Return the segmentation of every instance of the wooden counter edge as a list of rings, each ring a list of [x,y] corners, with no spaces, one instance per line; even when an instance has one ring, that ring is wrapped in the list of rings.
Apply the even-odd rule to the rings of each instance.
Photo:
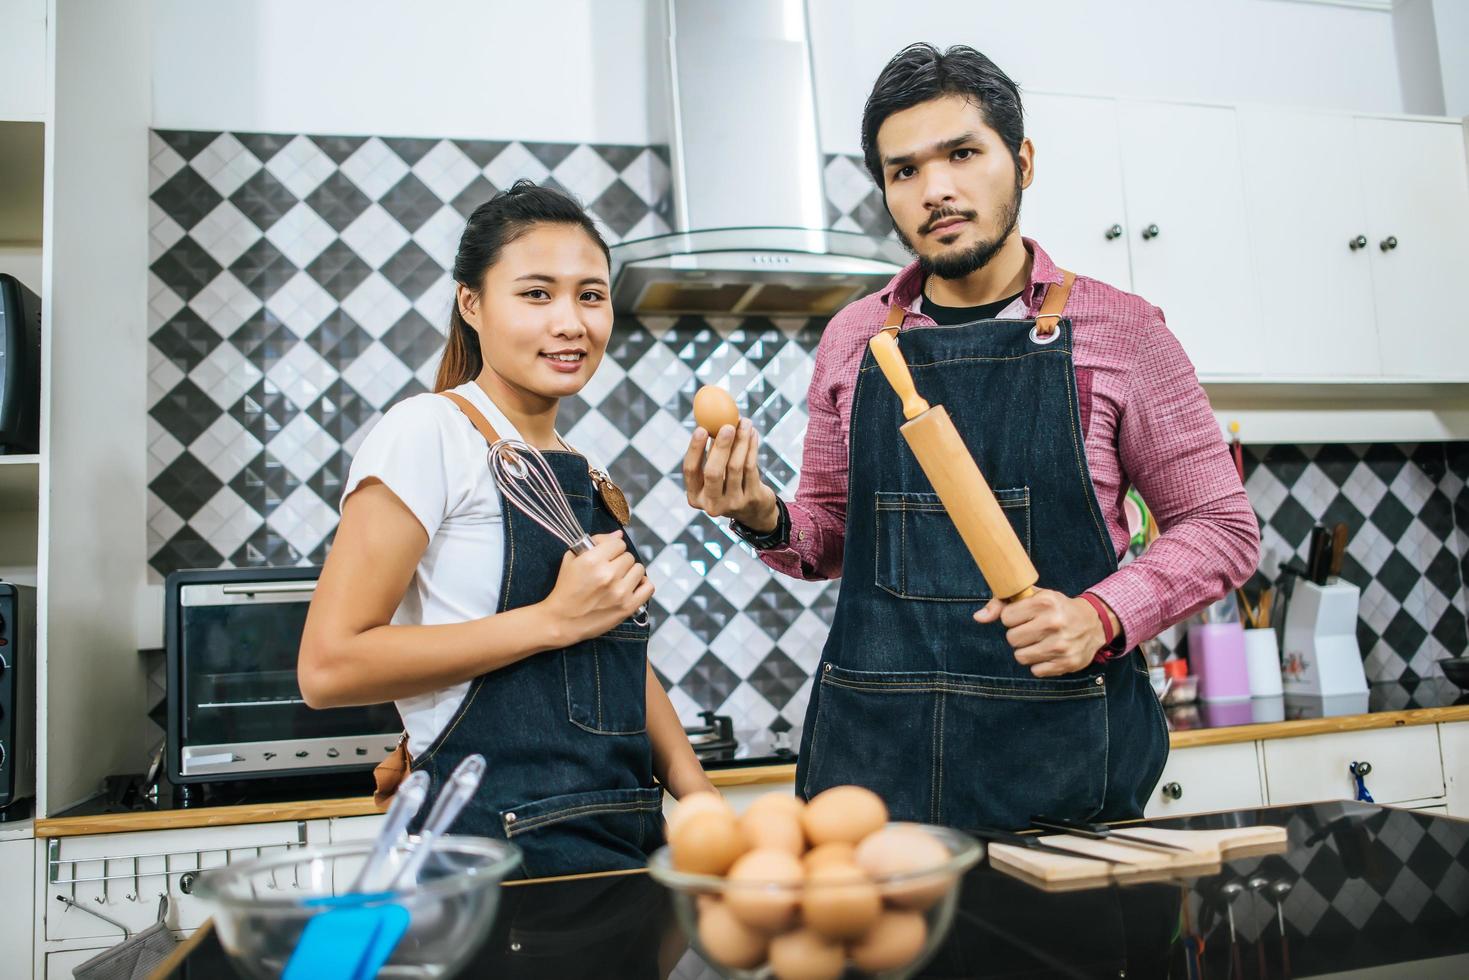
[[[369,797],[289,803],[259,804],[166,811],[146,811],[79,817],[40,818],[35,821],[35,838],[51,838],[125,832],[238,825],[370,815],[378,812]],[[1469,705],[1311,719],[1304,719],[1175,732],[1169,738],[1173,749],[1347,732],[1469,721]],[[794,763],[711,770],[708,775],[716,787],[728,787],[788,783],[794,778]]]
[[[369,797],[211,807],[165,811],[148,811],[36,819],[34,834],[39,839],[127,832],[224,826],[372,815],[380,812]],[[787,783],[794,779],[794,764],[712,770],[708,775],[716,787]]]
[[[1412,709],[1371,714],[1290,720],[1207,729],[1179,731],[1170,734],[1170,744],[1173,749],[1339,733],[1469,721],[1469,704],[1445,707]]]

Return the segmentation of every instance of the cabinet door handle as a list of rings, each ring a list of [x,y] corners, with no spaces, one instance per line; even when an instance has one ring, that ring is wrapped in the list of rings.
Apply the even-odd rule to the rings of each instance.
[[[1398,241],[1395,236],[1389,236],[1379,243],[1379,247],[1384,253],[1395,249],[1398,245]]]
[[[1370,762],[1364,761],[1354,761],[1349,764],[1349,772],[1355,780],[1355,800],[1362,802],[1375,802],[1370,792],[1365,785],[1365,777],[1373,771]]]
[[[1119,224],[1114,224],[1106,230],[1105,235],[1106,240],[1111,241],[1123,236],[1124,231],[1123,227]]]
[[[1364,248],[1368,245],[1368,241],[1365,236],[1360,234],[1349,241],[1349,249],[1354,252]]]
[[[1142,232],[1142,237],[1146,240],[1150,240],[1159,236],[1160,230],[1158,224],[1149,224]]]
[[[1180,783],[1174,781],[1165,784],[1161,787],[1161,791],[1165,799],[1174,800],[1182,799],[1183,789]]]
[[[193,872],[187,872],[180,877],[179,882],[179,889],[183,894],[188,895],[192,892],[196,879],[196,874]]]

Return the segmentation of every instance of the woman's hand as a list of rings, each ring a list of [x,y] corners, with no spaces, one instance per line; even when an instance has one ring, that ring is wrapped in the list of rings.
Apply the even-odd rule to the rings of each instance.
[[[593,536],[594,548],[580,555],[565,554],[553,592],[540,604],[562,648],[599,636],[631,616],[653,596],[654,589],[642,566],[628,550],[621,531]]]
[[[721,428],[706,451],[709,435],[702,427],[694,431],[683,465],[688,504],[712,517],[730,517],[760,532],[773,531],[780,520],[775,491],[763,483],[758,466],[759,437],[749,419],[741,419],[738,428],[726,425]]]

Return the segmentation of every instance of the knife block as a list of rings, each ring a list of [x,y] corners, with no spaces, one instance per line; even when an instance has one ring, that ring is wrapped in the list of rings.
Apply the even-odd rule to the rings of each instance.
[[[1283,688],[1286,693],[1328,696],[1366,693],[1367,686],[1362,659],[1356,636],[1360,589],[1353,584],[1337,580],[1323,586],[1307,580],[1297,582],[1289,604],[1284,632]]]

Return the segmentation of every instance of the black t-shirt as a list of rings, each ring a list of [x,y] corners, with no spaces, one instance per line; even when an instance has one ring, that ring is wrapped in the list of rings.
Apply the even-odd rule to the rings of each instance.
[[[926,294],[921,298],[920,311],[931,318],[940,326],[958,325],[985,319],[992,319],[1021,295],[1017,293],[1011,296],[991,303],[969,307],[950,307],[936,304]]]

